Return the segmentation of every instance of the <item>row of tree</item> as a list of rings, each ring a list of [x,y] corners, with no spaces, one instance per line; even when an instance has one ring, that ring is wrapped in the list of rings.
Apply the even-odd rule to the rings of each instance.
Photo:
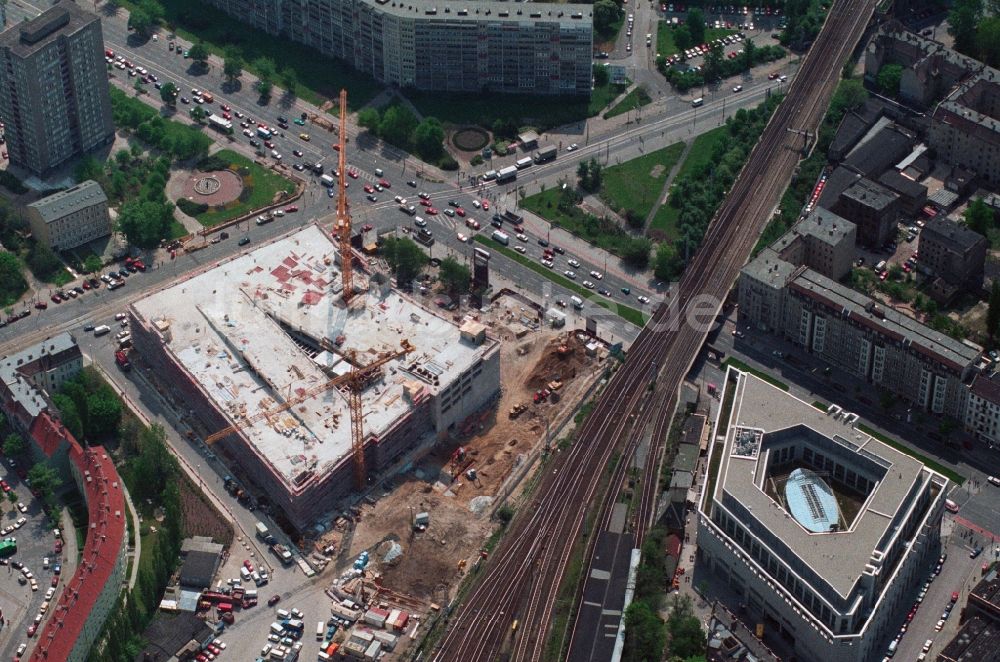
[[[419,120],[409,107],[400,103],[395,103],[381,110],[370,106],[362,109],[358,114],[358,124],[383,140],[404,150],[416,153],[420,158],[429,163],[438,164],[445,157],[454,162],[446,153],[443,146],[445,135],[443,126],[437,118],[429,117]]]
[[[84,444],[102,444],[112,439],[117,432],[122,415],[122,405],[117,395],[94,368],[86,367],[64,383],[57,393],[52,396],[52,401],[59,414],[61,421],[77,440]]]
[[[954,38],[954,46],[958,51],[981,60],[991,67],[1000,67],[1000,2],[991,0],[984,6],[983,0],[956,0],[952,6],[949,16],[949,32]]]
[[[388,237],[383,240],[381,252],[395,275],[398,284],[402,287],[408,286],[416,279],[429,262],[427,255],[414,241],[405,237]],[[449,256],[441,260],[438,266],[438,278],[444,292],[452,297],[469,293],[471,288],[471,273],[470,268],[453,257]]]

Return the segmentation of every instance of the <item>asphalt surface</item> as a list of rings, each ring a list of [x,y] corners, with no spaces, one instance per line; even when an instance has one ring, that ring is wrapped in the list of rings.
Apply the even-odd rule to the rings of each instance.
[[[27,630],[33,623],[40,606],[45,600],[45,593],[50,588],[54,565],[57,561],[63,564],[62,572],[70,576],[75,566],[63,563],[63,556],[54,554],[54,534],[48,526],[39,501],[33,497],[28,488],[5,463],[0,471],[0,475],[8,483],[28,509],[26,513],[19,512],[6,500],[6,494],[0,494],[5,504],[0,509],[0,526],[11,526],[20,517],[27,517],[27,523],[9,535],[17,539],[17,553],[9,558],[6,566],[0,566],[0,609],[3,615],[3,622],[0,631],[0,659],[12,660],[18,646],[22,643],[32,644],[36,639],[27,636]],[[31,591],[30,582],[21,585],[17,578],[22,576],[21,572],[9,565],[9,561],[19,561],[29,568],[39,586],[36,592]],[[52,606],[63,589],[60,582],[53,597]],[[48,569],[43,568],[43,560],[47,556],[51,562]],[[52,613],[48,611],[42,616],[46,618]],[[70,550],[66,545],[64,553]]]

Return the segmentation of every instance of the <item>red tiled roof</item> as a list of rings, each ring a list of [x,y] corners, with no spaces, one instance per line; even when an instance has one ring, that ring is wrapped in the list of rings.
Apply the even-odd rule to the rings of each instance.
[[[50,457],[58,451],[60,445],[73,439],[68,430],[63,432],[58,424],[50,417],[46,410],[35,418],[29,429],[32,439],[46,457]]]
[[[80,564],[71,579],[65,583],[57,605],[51,611],[30,659],[34,662],[61,662],[68,659],[106,583],[119,581],[112,575],[120,551],[125,543],[127,514],[121,481],[111,460],[102,447],[96,446],[83,449],[67,430],[64,437],[69,444],[69,458],[82,477],[88,509],[88,530]],[[37,418],[32,428],[32,436],[44,451],[55,435],[63,436],[50,418],[44,414]]]

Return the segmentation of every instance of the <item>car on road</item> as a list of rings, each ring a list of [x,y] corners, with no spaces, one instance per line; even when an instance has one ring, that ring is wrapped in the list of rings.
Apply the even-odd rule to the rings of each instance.
[[[449,201],[448,199],[447,205],[451,207],[458,207],[459,203],[455,200],[454,199],[450,199]]]
[[[443,210],[444,214],[450,217],[454,217],[455,216],[455,212],[452,208],[447,208]]]
[[[527,252],[525,247],[520,245],[515,245],[514,250],[521,254],[526,254],[526,251]]]
[[[578,268],[580,267],[580,263],[576,260],[571,258],[567,260],[567,262],[571,267]]]
[[[469,238],[464,234],[462,233],[457,233],[457,238],[460,242],[465,243],[467,242]]]
[[[242,133],[246,136],[249,137],[253,137],[253,133],[248,129],[244,129]]]
[[[603,275],[601,272],[594,270],[593,269],[590,273],[591,276],[598,280],[599,280],[603,279]]]
[[[356,179],[359,177],[359,173],[356,169],[350,168],[352,169],[348,169],[347,174],[350,178]]]
[[[742,91],[743,90],[743,86],[741,85],[737,85],[732,88],[734,93],[737,93]]]
[[[5,492],[10,492],[11,488],[9,484],[4,480],[0,480],[0,489],[1,489]]]
[[[641,295],[637,297],[638,301],[643,304],[648,304],[650,301],[648,297]]]
[[[300,150],[296,149],[292,151],[293,155],[300,158],[303,156],[303,152]]]
[[[582,284],[588,289],[594,289],[596,285],[592,282],[588,280],[584,280]]]
[[[287,213],[294,213],[299,211],[298,207],[294,205],[292,205],[287,207],[283,210]]]
[[[548,247],[549,243],[547,239],[543,238],[539,238],[537,241],[538,244],[543,247]]]
[[[17,505],[17,509],[22,513],[26,513],[28,510],[27,506],[22,502],[18,502]]]
[[[477,200],[473,200],[472,202],[472,206],[476,209],[480,209],[481,205],[481,203]]]
[[[464,209],[460,207],[455,208],[455,213],[460,217],[465,217],[466,213]]]
[[[543,257],[540,262],[545,266],[551,269],[555,267],[553,261],[547,258]]]
[[[438,214],[438,210],[433,207],[429,207],[426,209],[426,213],[430,215],[434,215]]]
[[[242,246],[246,245],[250,243],[250,241],[249,237],[242,237],[238,242],[238,246]]]
[[[414,220],[414,224],[418,227],[422,228],[427,226],[427,221],[421,217],[417,216]]]
[[[575,280],[576,276],[575,272],[570,270],[566,270],[565,272],[564,270],[564,275],[568,278]]]
[[[281,599],[281,595],[275,594],[269,598],[267,602],[268,606],[273,606],[278,603]]]
[[[487,211],[490,209],[490,205],[489,201],[484,199],[483,201],[482,199],[482,206],[483,210]]]
[[[611,291],[606,288],[602,288],[597,291],[601,294],[601,295],[609,298],[613,296]]]
[[[570,151],[570,152],[574,151],[578,149],[578,145],[575,143],[571,143],[573,144],[568,145],[566,149],[566,151]]]
[[[989,476],[988,475],[987,480],[992,485],[1000,487],[1000,479],[994,476]]]
[[[528,237],[524,234],[520,233],[516,235],[516,237],[519,241],[526,242],[528,241]]]
[[[378,199],[374,194],[370,194],[365,197],[370,201],[370,202],[375,203],[379,200]]]
[[[310,137],[309,134],[303,133],[299,133],[299,138],[304,141],[310,141]]]
[[[945,620],[938,620],[934,628],[936,632],[937,631],[940,632],[943,628],[945,624]]]

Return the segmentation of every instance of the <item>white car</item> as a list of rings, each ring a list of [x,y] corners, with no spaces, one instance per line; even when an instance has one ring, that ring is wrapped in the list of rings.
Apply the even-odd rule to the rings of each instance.
[[[248,129],[244,129],[242,133],[246,136],[249,137],[253,137],[254,134]]]
[[[647,304],[650,302],[649,298],[643,295],[641,295],[637,297],[638,301],[643,304]]]
[[[44,557],[43,560],[43,569],[48,569],[50,565],[50,561],[49,557]]]
[[[549,268],[554,268],[554,262],[548,259],[542,259],[541,262],[543,265]]]
[[[16,521],[15,525],[17,528],[21,528],[27,521],[26,517],[21,517]]]
[[[522,233],[520,233],[516,235],[517,239],[523,242],[527,242],[528,241],[528,237]]]
[[[570,144],[567,148],[567,151],[574,151],[578,149],[578,145],[576,143],[572,143],[574,144]]]
[[[595,284],[588,280],[586,280],[581,284],[588,289],[593,289],[595,288]]]
[[[988,476],[987,479],[990,484],[1000,487],[1000,479],[994,476]]]
[[[925,653],[929,651],[933,643],[933,639],[927,639],[924,644],[921,651]]]
[[[575,268],[579,268],[580,264],[577,260],[571,258],[567,260],[567,262],[570,266]]]
[[[45,594],[45,600],[51,600],[54,595],[55,591],[55,587],[52,587],[48,588]]]
[[[733,91],[734,93],[738,93],[742,91],[743,90],[743,86],[741,85],[737,85],[733,87]]]
[[[526,253],[526,249],[524,246],[518,245],[514,247],[514,250],[518,252],[519,253],[524,254]]]
[[[939,632],[944,628],[945,622],[944,620],[938,620],[936,624],[934,629]]]
[[[481,203],[478,201],[480,200],[473,200],[472,203],[473,207],[477,209],[480,209],[481,207]]]
[[[273,212],[274,217],[283,217],[285,214],[284,210],[278,209]]]
[[[571,271],[572,270],[568,270],[564,272],[564,275],[568,278],[575,280],[576,276],[575,272]]]
[[[602,273],[595,270],[590,271],[590,275],[596,279],[600,280],[604,277]]]
[[[460,242],[465,243],[468,241],[468,237],[462,233],[457,233],[457,238]]]

